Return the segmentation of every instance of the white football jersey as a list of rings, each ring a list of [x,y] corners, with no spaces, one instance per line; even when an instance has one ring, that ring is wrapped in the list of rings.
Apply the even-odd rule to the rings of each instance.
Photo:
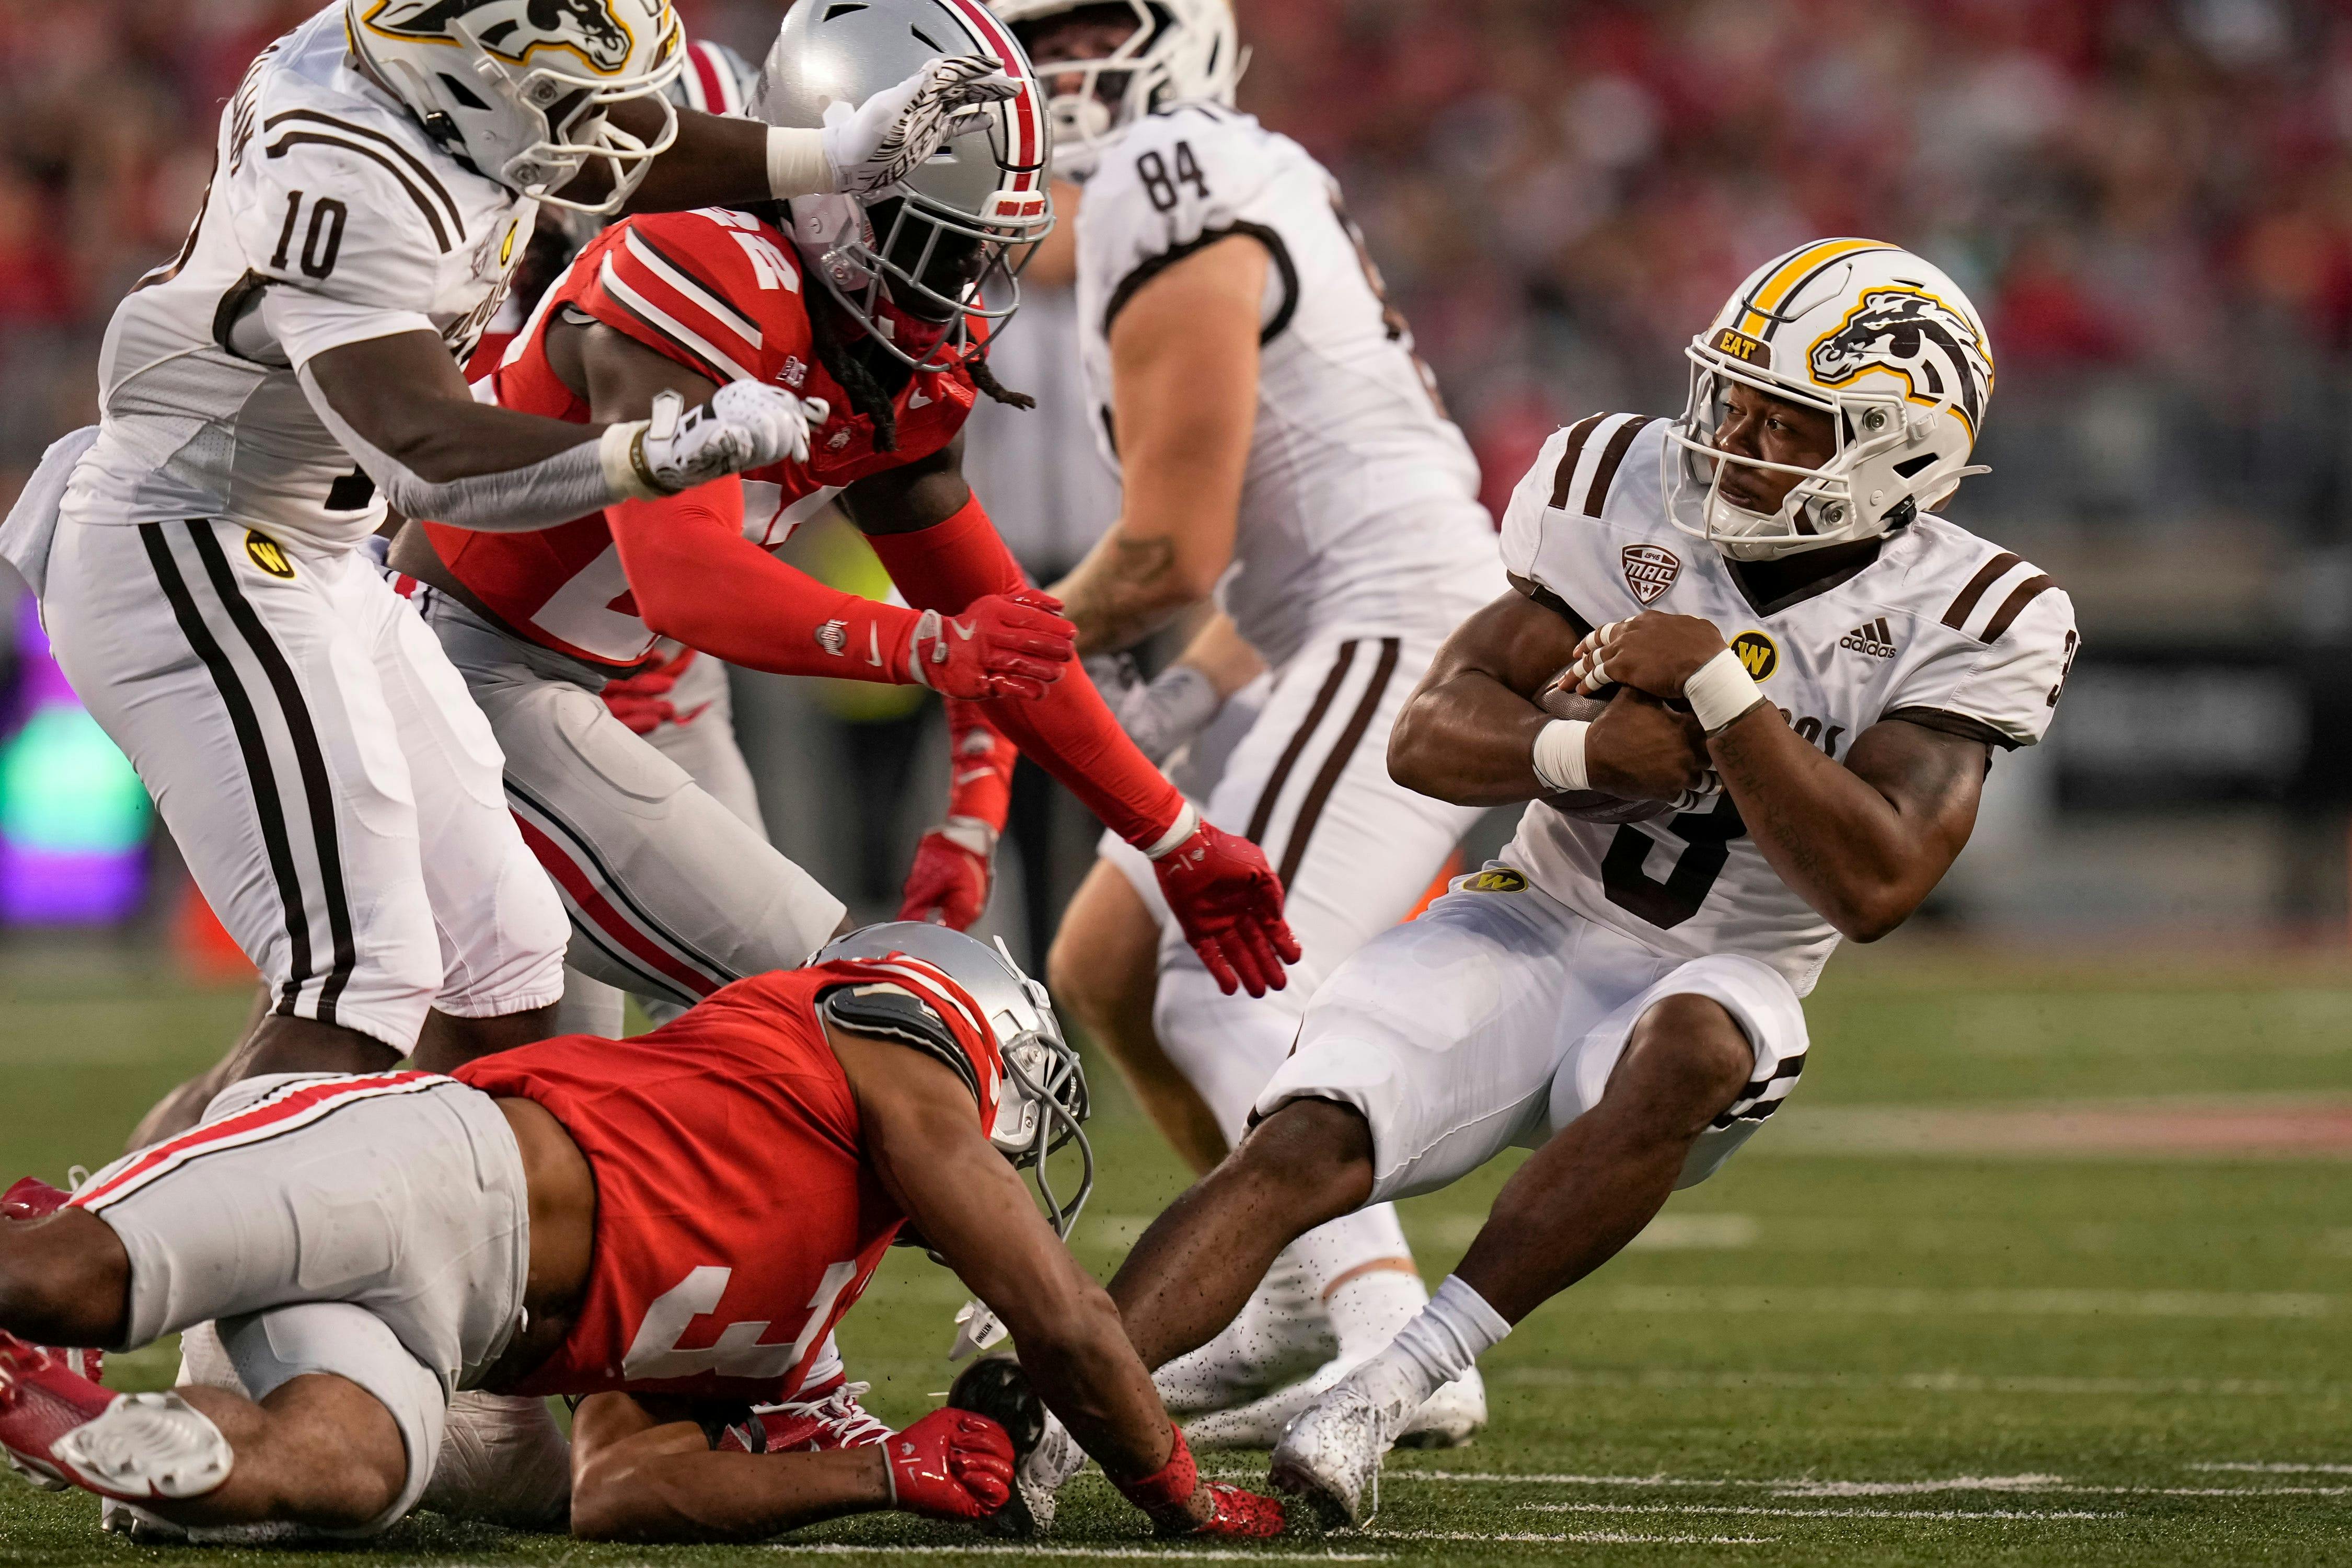
[[[1886,537],[1877,559],[1844,582],[1793,602],[1753,604],[1715,548],[1675,529],[1661,499],[1666,420],[1599,414],[1553,435],[1515,492],[1503,521],[1504,564],[1592,627],[1652,610],[1712,620],[1799,735],[1840,761],[1869,726],[1894,717],[2010,748],[2038,742],[2052,719],[2079,641],[2070,598],[2034,566],[1932,513]],[[1504,859],[1570,908],[1668,953],[1745,953],[1779,968],[1804,995],[1840,939],[1832,925],[1779,878],[1750,838],[1727,793],[1710,809],[1633,826],[1580,822],[1538,802],[1530,805]]]
[[[1169,265],[1235,232],[1256,237],[1269,252],[1256,417],[1239,513],[1234,562],[1218,600],[1266,659],[1278,665],[1315,636],[1430,629],[1441,634],[1503,591],[1491,521],[1476,500],[1478,471],[1466,442],[1446,415],[1328,173],[1296,142],[1223,107],[1186,103],[1138,120],[1111,144],[1085,187],[1077,240],[1082,361],[1098,441],[1114,468],[1118,465],[1108,331],[1134,292]]]
[[[461,363],[499,306],[509,275],[524,250],[536,206],[442,152],[398,101],[366,80],[347,61],[342,5],[333,5],[275,43],[257,59],[223,114],[205,202],[178,258],[137,283],[112,317],[100,354],[102,436],[77,469],[63,515],[81,522],[128,523],[196,518],[230,520],[318,548],[346,548],[381,525],[384,504],[310,405],[295,370],[315,354],[342,344],[419,329],[437,332]]]

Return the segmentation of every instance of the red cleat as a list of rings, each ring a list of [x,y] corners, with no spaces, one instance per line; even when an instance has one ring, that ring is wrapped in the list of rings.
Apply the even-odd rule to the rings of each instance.
[[[215,1426],[176,1394],[117,1394],[71,1370],[58,1354],[0,1331],[0,1448],[12,1468],[47,1490],[73,1484],[118,1500],[137,1501],[193,1497],[214,1490],[226,1479],[233,1461],[232,1450]]]
[[[47,1217],[68,1203],[72,1194],[28,1175],[0,1193],[0,1220],[32,1221]],[[94,1383],[102,1380],[103,1352],[95,1348],[60,1349],[49,1346],[50,1352],[64,1359],[69,1369]]]
[[[858,1400],[870,1385],[838,1376],[816,1388],[803,1391],[803,1399],[754,1406],[747,1419],[729,1426],[718,1446],[720,1450],[759,1453],[825,1452],[879,1445],[893,1434],[887,1425],[863,1409]]]

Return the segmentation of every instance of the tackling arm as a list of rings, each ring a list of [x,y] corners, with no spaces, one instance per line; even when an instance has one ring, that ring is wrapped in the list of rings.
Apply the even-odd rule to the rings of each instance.
[[[714,1450],[701,1425],[669,1407],[680,1402],[600,1393],[583,1401],[574,1415],[572,1435],[572,1489],[571,1518],[572,1534],[588,1539],[654,1541],[751,1541],[821,1520],[890,1507],[891,1499],[884,1456],[878,1447],[772,1456]]]
[[[1082,654],[1117,651],[1140,641],[1189,605],[1207,596],[1233,558],[1239,505],[1257,405],[1260,312],[1270,258],[1262,242],[1238,234],[1211,244],[1152,277],[1121,309],[1109,331],[1115,415],[1124,495],[1120,519],[1055,591],[1078,627]]]

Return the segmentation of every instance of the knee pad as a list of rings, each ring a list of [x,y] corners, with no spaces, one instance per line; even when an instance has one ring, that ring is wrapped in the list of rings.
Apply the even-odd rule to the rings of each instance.
[[[348,1302],[299,1303],[219,1321],[220,1341],[248,1394],[257,1402],[299,1375],[327,1373],[348,1379],[382,1402],[401,1433],[407,1458],[407,1478],[399,1496],[386,1511],[360,1528],[320,1532],[353,1540],[381,1534],[413,1509],[428,1485],[444,1436],[447,1395],[438,1378],[414,1357],[382,1320]]]

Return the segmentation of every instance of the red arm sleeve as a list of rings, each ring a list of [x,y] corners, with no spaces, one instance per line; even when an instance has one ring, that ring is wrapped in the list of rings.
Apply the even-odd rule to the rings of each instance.
[[[1183,796],[1128,739],[1074,657],[1041,700],[994,701],[989,714],[993,722],[1126,841],[1147,850],[1158,845],[1184,812]],[[948,520],[913,531],[868,535],[868,542],[910,605],[953,614],[985,595],[1019,593],[1028,584],[975,496]]]
[[[772,672],[897,683],[907,682],[909,640],[920,617],[919,612],[842,593],[776,560],[743,537],[741,482],[730,477],[668,498],[619,503],[605,511],[639,615],[652,630],[730,663]]]

